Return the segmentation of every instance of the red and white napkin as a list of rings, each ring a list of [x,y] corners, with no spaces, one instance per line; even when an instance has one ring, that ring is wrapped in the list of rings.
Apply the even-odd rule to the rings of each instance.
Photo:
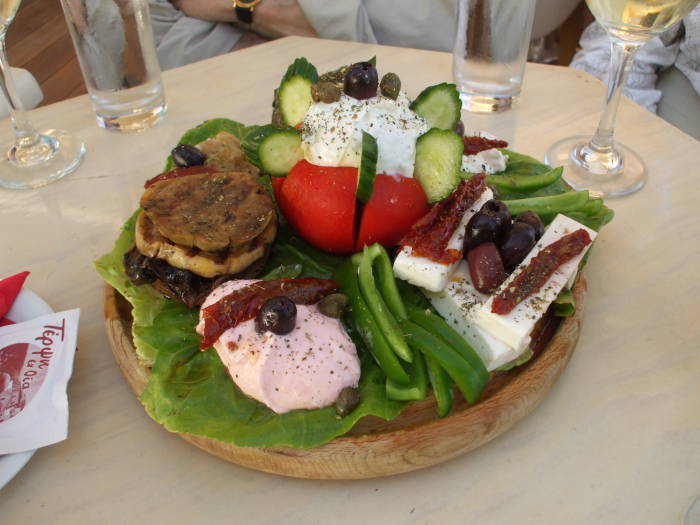
[[[4,317],[11,308],[25,281],[30,272],[25,271],[1,280],[0,281],[0,326],[4,326],[8,324],[13,324],[13,322]]]
[[[78,309],[44,315],[28,321],[15,323],[4,318],[18,295],[29,272],[23,272],[0,281],[0,454],[9,454],[31,450],[65,440],[68,434],[68,403],[66,388],[72,372],[77,336],[79,313]]]

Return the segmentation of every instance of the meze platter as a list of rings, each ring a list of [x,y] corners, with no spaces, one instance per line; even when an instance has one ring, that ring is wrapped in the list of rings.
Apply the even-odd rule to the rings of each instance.
[[[211,454],[253,469],[301,478],[348,479],[393,475],[444,461],[484,444],[525,416],[542,400],[565,367],[575,347],[582,319],[585,281],[580,272],[599,229],[613,217],[602,200],[569,188],[561,179],[562,172],[506,148],[508,144],[482,131],[465,131],[456,86],[444,83],[428,87],[411,102],[392,72],[379,76],[374,58],[322,74],[303,57],[289,66],[274,94],[272,124],[246,126],[229,119],[212,119],[186,132],[171,152],[163,172],[146,181],[138,209],[125,224],[113,250],[95,263],[106,284],[105,315],[110,342],[118,364],[151,418]]]

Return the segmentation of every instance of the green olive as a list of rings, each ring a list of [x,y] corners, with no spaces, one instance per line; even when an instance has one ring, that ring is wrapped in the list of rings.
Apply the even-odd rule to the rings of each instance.
[[[319,82],[312,85],[311,92],[312,98],[314,102],[332,103],[338,101],[341,95],[341,90],[339,86],[330,82]]]
[[[335,293],[327,296],[320,300],[317,306],[319,311],[325,316],[333,318],[340,318],[347,306],[348,302],[348,298],[343,294],[339,293]]]
[[[335,404],[337,413],[342,417],[346,416],[356,408],[360,401],[359,391],[355,388],[347,387],[340,392]]]
[[[380,82],[380,91],[383,96],[396,100],[399,94],[401,87],[401,83],[400,79],[397,74],[391,73],[386,73],[382,78]]]

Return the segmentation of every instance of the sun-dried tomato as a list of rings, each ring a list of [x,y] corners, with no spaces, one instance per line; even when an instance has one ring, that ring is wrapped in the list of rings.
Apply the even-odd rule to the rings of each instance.
[[[587,231],[582,228],[566,235],[542,249],[502,292],[495,297],[493,301],[491,311],[497,314],[504,315],[510,313],[519,303],[532,294],[536,293],[549,279],[556,269],[581,253],[592,241]]]
[[[310,278],[282,279],[267,281],[260,281],[238,289],[225,296],[218,301],[202,309],[203,331],[203,337],[200,343],[200,349],[209,348],[227,329],[232,328],[244,321],[254,318],[266,300],[273,297],[282,296],[289,298],[296,304],[314,304],[327,295],[339,291],[339,285],[330,279]]]
[[[464,148],[464,155],[473,155],[482,151],[494,148],[504,148],[508,146],[508,142],[496,139],[489,139],[477,136],[463,136]]]
[[[465,213],[478,199],[486,188],[484,174],[478,174],[468,180],[463,180],[455,191],[448,197],[432,206],[429,212],[415,223],[411,229],[400,241],[400,245],[412,247],[412,254],[430,259],[441,264],[450,264],[462,258],[462,250],[448,249],[447,245]]]

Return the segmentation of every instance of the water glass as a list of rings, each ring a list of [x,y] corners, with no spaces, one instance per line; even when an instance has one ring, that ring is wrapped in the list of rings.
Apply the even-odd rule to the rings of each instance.
[[[147,0],[61,0],[62,5],[86,85],[95,110],[98,124],[106,129],[122,131],[141,131],[158,122],[164,116],[166,109],[160,70],[154,43]]]
[[[458,20],[453,59],[453,76],[461,95],[465,110],[477,112],[489,112],[502,111],[510,108],[514,99],[520,93],[533,23],[535,4],[535,0],[458,0]]]

